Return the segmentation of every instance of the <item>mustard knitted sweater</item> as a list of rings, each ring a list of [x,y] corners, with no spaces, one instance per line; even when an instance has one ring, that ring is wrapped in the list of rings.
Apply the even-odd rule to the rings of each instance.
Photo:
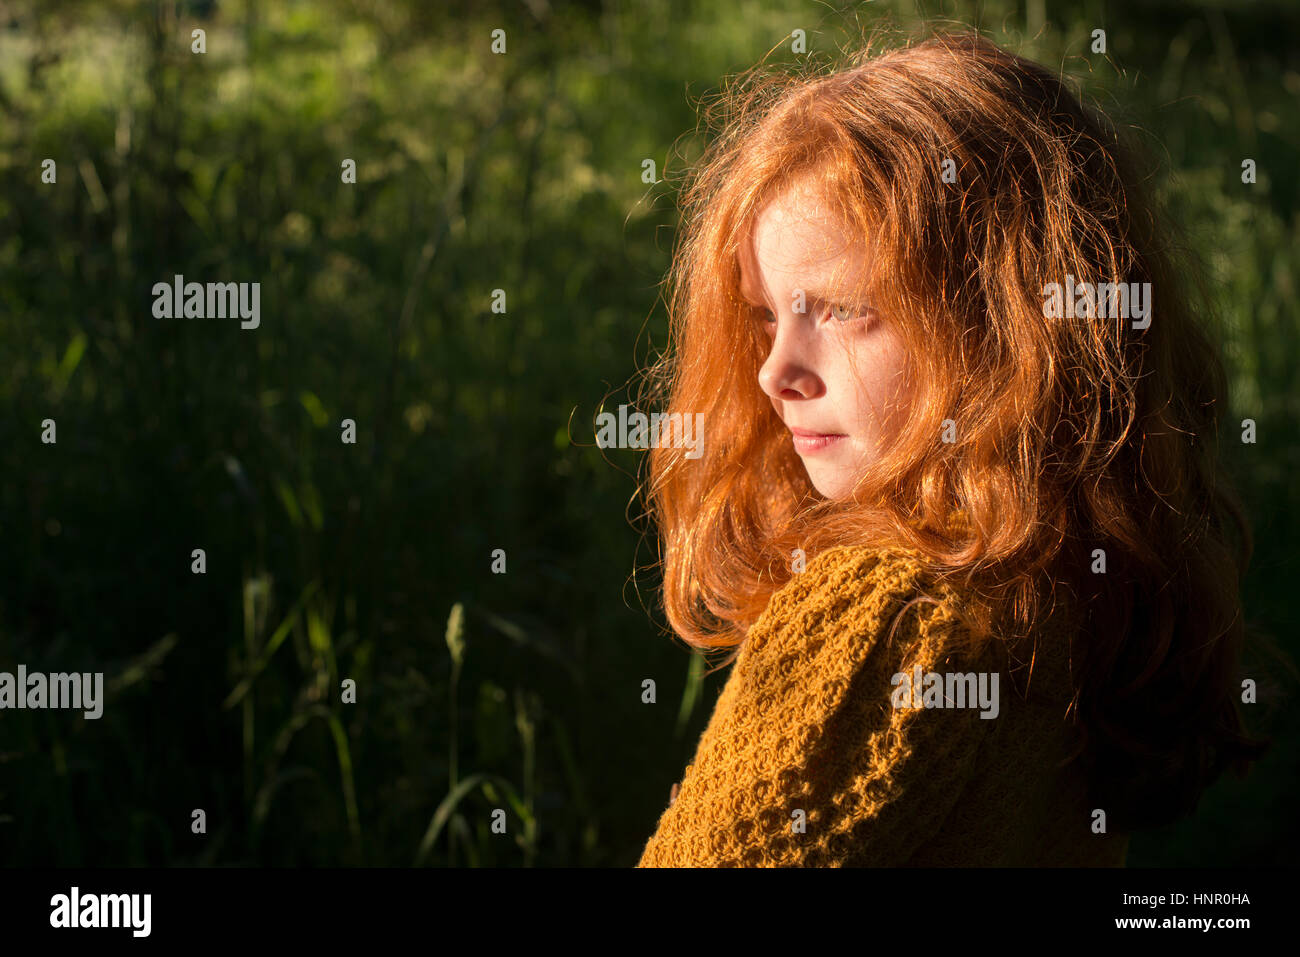
[[[1038,634],[1032,670],[1009,660],[1002,642],[993,641],[976,657],[955,650],[951,640],[963,627],[951,611],[963,596],[924,580],[918,554],[902,548],[837,547],[821,553],[776,594],[744,640],[675,799],[663,813],[636,866],[1124,866],[1128,835],[1099,833],[1080,772],[1059,767],[1068,752],[1065,712],[1072,695],[1069,672],[1069,619],[1054,614]],[[921,586],[942,601],[909,604]],[[892,621],[901,612],[892,642],[886,640]],[[987,695],[974,694],[982,673]],[[974,675],[958,682],[949,675]]]

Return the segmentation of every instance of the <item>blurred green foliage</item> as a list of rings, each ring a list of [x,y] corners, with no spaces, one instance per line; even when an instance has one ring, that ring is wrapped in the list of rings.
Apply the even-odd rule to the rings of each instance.
[[[600,403],[627,401],[626,383],[666,337],[659,285],[671,254],[679,173],[700,152],[697,101],[775,48],[798,26],[822,56],[880,17],[959,21],[1078,78],[1089,93],[1142,131],[1173,175],[1160,187],[1213,267],[1234,391],[1230,420],[1256,419],[1260,444],[1225,443],[1260,534],[1246,597],[1251,626],[1286,639],[1297,503],[1297,123],[1297,10],[1290,4],[1102,5],[992,2],[937,5],[743,2],[425,3],[420,0],[148,3],[10,2],[0,23],[0,466],[0,670],[105,671],[111,696],[99,721],[56,711],[7,711],[0,719],[0,863],[28,865],[252,864],[623,865],[635,863],[721,687],[658,628],[648,564],[656,551],[632,503],[637,453],[595,450],[591,423]],[[1134,839],[1130,865],[1289,863],[1297,727],[1294,716],[1274,729],[1279,744],[1250,779],[1212,788],[1194,819]],[[236,320],[153,320],[151,286],[178,273],[193,281],[261,282],[261,328],[243,332]],[[1108,30],[1108,56],[1088,52],[1095,27]],[[657,680],[659,707],[640,703],[644,679]],[[44,418],[57,420],[58,444],[40,443]],[[206,550],[207,575],[190,573],[192,549]],[[357,421],[357,445],[340,442],[342,419]],[[1245,157],[1257,160],[1258,183],[1240,183]],[[505,809],[507,836],[491,833],[492,809]],[[507,30],[507,54],[490,52],[494,28]],[[661,182],[641,182],[643,159],[654,159]],[[57,161],[57,184],[41,183],[43,159]],[[191,53],[193,28],[206,30],[207,53]],[[193,809],[206,811],[207,834],[190,832]],[[493,549],[506,551],[507,574],[491,573]],[[356,160],[357,184],[340,182],[346,158]],[[356,681],[356,704],[341,702],[344,680]]]

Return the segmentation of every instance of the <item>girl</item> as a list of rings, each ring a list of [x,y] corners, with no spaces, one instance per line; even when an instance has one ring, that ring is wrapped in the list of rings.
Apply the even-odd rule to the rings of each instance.
[[[729,650],[733,666],[694,756],[640,859],[640,866],[867,865],[1124,865],[1129,832],[1182,817],[1227,765],[1242,773],[1264,746],[1245,736],[1235,699],[1243,629],[1237,587],[1251,548],[1250,532],[1217,464],[1215,426],[1226,405],[1225,375],[1166,242],[1113,127],[1048,72],[973,35],[948,35],[853,64],[832,76],[761,83],[735,95],[737,108],[685,191],[684,235],[672,270],[671,349],[651,379],[653,398],[674,413],[703,413],[703,454],[689,460],[669,441],[650,451],[646,491],[662,540],[665,609],[673,630],[697,650]]]

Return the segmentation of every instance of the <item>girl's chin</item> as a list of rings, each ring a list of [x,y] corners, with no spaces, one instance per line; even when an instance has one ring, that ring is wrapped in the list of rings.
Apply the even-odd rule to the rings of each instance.
[[[805,470],[811,484],[825,498],[835,500],[852,496],[858,473],[854,467],[844,464],[851,461],[843,456],[811,456],[801,457]]]

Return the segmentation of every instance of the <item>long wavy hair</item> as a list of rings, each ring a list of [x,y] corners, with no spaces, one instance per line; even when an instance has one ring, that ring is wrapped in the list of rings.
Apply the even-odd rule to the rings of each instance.
[[[1250,528],[1219,462],[1216,427],[1226,409],[1227,379],[1208,325],[1212,297],[1142,188],[1141,153],[1122,142],[1115,126],[1050,72],[971,33],[943,33],[874,56],[865,48],[830,73],[755,68],[719,96],[708,113],[715,135],[682,189],[682,227],[668,278],[670,345],[644,378],[643,400],[672,413],[703,413],[703,454],[692,459],[666,441],[647,455],[641,491],[659,537],[665,615],[677,636],[698,650],[735,652],[772,595],[793,576],[792,557],[843,544],[892,545],[917,550],[937,584],[958,579],[973,602],[959,610],[977,639],[1017,642],[1064,598],[1083,615],[1071,653],[1075,696],[1067,711],[1098,802],[1119,830],[1153,826],[1183,817],[1226,766],[1241,774],[1269,743],[1247,736],[1238,707],[1240,654],[1245,636],[1238,592],[1253,546]],[[898,431],[847,498],[830,502],[815,491],[757,377],[770,343],[739,290],[741,246],[766,203],[795,182],[810,183],[861,237],[870,237],[881,269],[871,302],[905,339],[914,398]],[[1043,291],[1068,277],[1093,283],[1151,283],[1153,306],[1148,328],[1119,317],[1049,318]]]

